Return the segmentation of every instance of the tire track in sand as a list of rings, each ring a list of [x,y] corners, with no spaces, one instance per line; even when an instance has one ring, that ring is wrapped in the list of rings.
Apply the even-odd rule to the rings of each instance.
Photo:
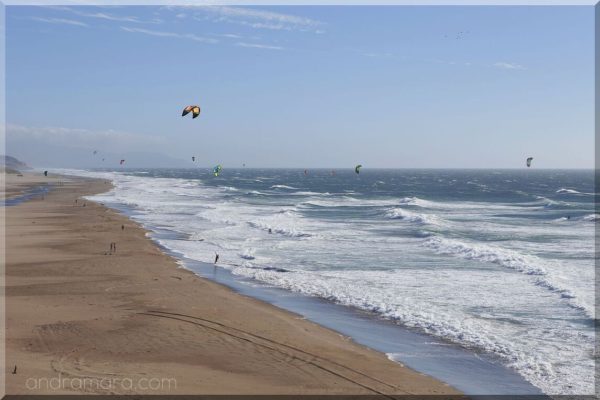
[[[362,383],[348,376],[341,372],[333,370],[334,368],[341,369],[345,372],[349,372],[371,381],[370,383],[382,384],[396,393],[409,394],[408,392],[401,391],[398,387],[336,362],[319,356],[293,346],[283,343],[233,327],[218,322],[195,316],[178,313],[168,312],[156,310],[149,310],[146,312],[142,312],[137,314],[171,319],[200,326],[229,336],[281,354],[286,357],[300,361],[313,366],[372,392],[390,398],[392,397],[366,383]],[[330,367],[321,364],[330,364]]]

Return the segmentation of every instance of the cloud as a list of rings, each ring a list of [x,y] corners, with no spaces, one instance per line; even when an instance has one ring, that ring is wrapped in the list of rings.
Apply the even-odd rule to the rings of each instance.
[[[124,150],[154,150],[159,149],[166,144],[164,139],[160,137],[113,130],[94,131],[85,129],[58,127],[34,127],[11,124],[7,124],[6,131],[6,141],[27,143],[31,146],[42,147],[46,144],[50,144],[54,146],[64,146],[69,147],[115,151]]]
[[[278,46],[268,45],[252,43],[241,42],[237,42],[236,45],[237,46],[249,48],[269,49],[270,50],[282,50],[285,48]]]
[[[55,10],[66,11],[82,17],[89,18],[101,19],[111,21],[120,22],[139,23],[144,24],[146,23],[155,24],[163,22],[159,19],[147,20],[143,20],[133,16],[121,16],[113,14],[108,13],[104,11],[92,12],[82,11],[81,7],[76,8],[68,7],[58,6],[56,7],[51,7],[55,9]],[[86,7],[87,10],[91,7]]]
[[[515,63],[501,62],[497,62],[492,66],[499,68],[513,70],[523,70],[526,68],[521,65]]]
[[[224,37],[228,38],[237,39],[242,39],[243,37],[239,35],[235,34],[216,34],[214,35]]]
[[[171,10],[184,8],[188,13],[192,13],[194,19],[202,21],[209,19],[215,22],[225,22],[243,25],[258,29],[311,31],[317,33],[323,33],[322,27],[324,23],[309,18],[252,8],[227,6],[166,6]],[[177,15],[181,16],[182,12]]]
[[[88,25],[82,22],[74,20],[61,18],[50,18],[34,17],[29,18],[36,21],[49,23],[56,24],[72,25],[77,26],[88,27]]]
[[[121,26],[121,29],[128,32],[139,33],[160,37],[168,37],[180,39],[185,39],[197,41],[205,43],[214,44],[220,41],[216,39],[203,37],[188,33],[180,33],[161,31],[149,30],[141,28],[127,27]],[[280,46],[269,45],[265,44],[242,42],[238,42],[234,44],[239,47],[254,48],[272,50],[283,50],[284,48]],[[232,34],[220,34],[214,36],[219,36],[237,39],[241,39],[241,36]]]
[[[76,12],[76,14],[82,16],[92,18],[104,19],[107,20],[120,22],[124,22],[143,23],[143,21],[140,21],[137,17],[123,16],[117,16],[110,14],[100,12],[94,13],[90,13]]]
[[[121,26],[121,29],[128,32],[140,33],[153,36],[164,37],[169,37],[181,39],[185,39],[192,40],[205,43],[213,44],[218,43],[217,39],[203,37],[188,33],[180,33],[160,31],[150,30],[140,28],[136,28],[126,27]]]

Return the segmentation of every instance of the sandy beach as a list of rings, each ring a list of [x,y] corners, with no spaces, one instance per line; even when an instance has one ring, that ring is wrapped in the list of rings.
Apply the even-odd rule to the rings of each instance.
[[[356,344],[349,339],[286,311],[241,295],[179,267],[175,260],[161,252],[138,225],[115,211],[81,198],[110,189],[110,182],[68,177],[44,196],[5,208],[6,244],[6,394],[63,394],[86,393],[119,394],[458,394],[455,390],[443,383],[388,360],[385,355]],[[27,188],[60,178],[27,174],[23,177],[6,176],[6,193],[14,196]],[[116,243],[116,252],[110,250],[110,242]]]

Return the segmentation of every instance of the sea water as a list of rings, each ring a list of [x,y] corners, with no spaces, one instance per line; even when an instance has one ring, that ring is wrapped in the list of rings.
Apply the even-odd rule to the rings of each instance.
[[[108,192],[90,198],[108,205],[125,205],[135,210],[135,219],[148,227],[176,233],[158,240],[161,245],[191,260],[212,262],[217,252],[220,266],[235,275],[363,310],[412,329],[492,356],[548,394],[592,394],[594,390],[594,232],[597,221],[593,170],[381,170],[311,170],[279,169],[226,169],[216,178],[210,169],[153,169],[110,171],[66,171],[74,174],[107,178],[116,186]],[[388,354],[394,360],[400,355]]]

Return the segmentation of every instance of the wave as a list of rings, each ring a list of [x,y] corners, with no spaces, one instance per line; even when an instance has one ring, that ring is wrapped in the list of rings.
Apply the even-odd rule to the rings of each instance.
[[[247,192],[244,194],[249,195],[264,196],[268,196],[268,194],[266,193],[261,192],[256,190],[252,190]]]
[[[312,235],[308,233],[298,231],[294,229],[277,227],[271,225],[265,222],[261,221],[248,221],[247,225],[253,228],[259,229],[265,231],[290,237],[302,238],[311,237]]]
[[[543,196],[535,196],[536,200],[532,202],[526,203],[520,203],[526,206],[540,206],[545,209],[549,209],[553,208],[557,209],[561,209],[569,207],[569,203],[562,201],[557,200],[553,200]]]
[[[414,213],[410,211],[400,208],[393,208],[385,212],[386,217],[393,219],[398,219],[410,222],[421,224],[438,224],[439,220],[436,216]]]
[[[582,220],[591,222],[595,222],[600,221],[600,214],[590,214],[581,218]]]
[[[399,204],[408,205],[412,205],[420,207],[431,207],[435,205],[435,203],[430,201],[419,198],[415,196],[411,196],[413,197],[405,197],[398,200]]]
[[[468,348],[484,350],[501,358],[535,384],[548,390],[551,385],[547,385],[548,377],[556,377],[556,373],[549,362],[544,359],[545,353],[528,351],[531,344],[521,340],[513,341],[502,336],[501,330],[483,323],[481,318],[461,318],[445,308],[434,305],[426,306],[413,300],[410,296],[404,297],[399,293],[390,294],[384,290],[365,290],[370,286],[364,286],[360,282],[379,284],[390,281],[397,283],[388,273],[382,272],[378,278],[376,271],[364,277],[360,271],[358,276],[347,277],[354,272],[344,271],[336,273],[316,274],[312,272],[291,270],[286,275],[262,268],[242,266],[233,269],[233,273],[307,295],[322,298],[340,304],[371,312],[390,320],[398,322],[405,326],[457,343]],[[584,344],[589,349],[593,348],[593,338],[575,336],[578,334],[568,331],[563,334],[568,343]],[[579,382],[579,377],[574,373],[572,376],[559,375],[560,378],[571,378],[570,383]],[[591,375],[589,368],[583,371]],[[572,349],[578,345],[572,344]],[[401,362],[404,357],[399,356]]]
[[[446,201],[448,202],[426,200],[415,196],[410,197],[403,197],[398,200],[399,205],[407,205],[439,210],[446,210],[450,211],[459,210],[482,210],[486,211],[491,210],[518,210],[523,208],[518,204],[491,203],[483,202],[455,201]]]
[[[326,207],[378,207],[376,206],[384,207],[397,206],[398,204],[397,200],[387,199],[360,199],[349,196],[343,196],[339,197],[333,197],[329,199],[311,199],[299,204],[299,206]]]
[[[240,258],[247,260],[253,260],[255,259],[254,252],[255,254],[255,249],[253,248],[247,248],[246,250],[245,248],[241,255],[240,253]]]
[[[598,194],[599,193],[595,193],[581,192],[574,189],[565,188],[561,188],[556,191],[557,194],[564,194],[583,195],[594,196]]]
[[[583,311],[589,316],[593,316],[595,312],[579,302],[575,294],[568,289],[561,287],[559,283],[554,282],[548,271],[544,266],[548,261],[545,261],[536,256],[523,254],[513,250],[488,245],[463,242],[458,240],[442,238],[434,236],[427,239],[423,242],[423,246],[431,249],[440,254],[450,255],[465,259],[491,263],[515,270],[524,274],[534,276],[533,283],[550,291],[559,295],[562,299],[573,300],[567,303],[573,308]]]
[[[561,194],[582,194],[582,193],[576,190],[572,189],[564,188],[562,188],[558,190],[557,189],[556,193]]]
[[[328,192],[322,192],[302,191],[297,191],[299,192],[294,192],[288,193],[288,195],[301,196],[329,196],[332,194]]]
[[[290,186],[285,185],[281,185],[277,184],[278,185],[273,185],[269,188],[275,189],[279,188],[280,189],[285,189],[294,190],[298,189],[298,188]]]
[[[531,275],[546,275],[547,272],[534,257],[521,254],[511,250],[479,244],[473,244],[456,240],[437,237],[431,237],[422,244],[440,254],[452,255],[467,259],[488,262],[507,267]]]
[[[600,221],[600,214],[590,214],[580,217],[570,217],[572,218],[566,217],[561,217],[554,220],[555,222],[574,221],[595,222],[596,222]]]

